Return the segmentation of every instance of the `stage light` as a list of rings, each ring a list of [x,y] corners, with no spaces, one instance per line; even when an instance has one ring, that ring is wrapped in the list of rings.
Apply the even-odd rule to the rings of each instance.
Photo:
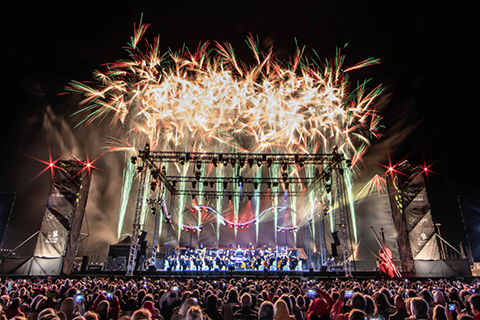
[[[250,194],[248,197],[249,202],[250,201],[252,200],[252,196]]]
[[[204,188],[208,187],[208,181],[204,181],[203,184]]]
[[[201,163],[199,162],[197,162],[197,169],[200,170],[201,168]]]
[[[131,163],[134,165],[136,165],[137,161],[137,157],[136,156],[132,156],[130,159]]]
[[[198,172],[195,172],[195,178],[198,182],[199,181],[201,176],[201,172],[200,171],[196,171]]]
[[[260,167],[262,164],[262,160],[260,159],[257,160],[257,165]]]
[[[169,219],[165,217],[164,221],[166,224],[170,224],[170,219]]]
[[[282,172],[282,180],[285,182],[287,182],[288,176],[288,174],[284,172],[283,174]]]
[[[267,182],[267,188],[270,189],[271,187],[271,182]]]
[[[232,200],[232,195],[228,195],[229,202],[230,201]]]
[[[332,192],[331,191],[331,184],[329,183],[328,182],[325,186],[327,194],[328,193]]]
[[[253,167],[254,159],[253,158],[249,158],[248,161],[249,167],[252,168]]]
[[[240,167],[243,168],[245,164],[245,160],[243,159],[241,159],[240,162]]]
[[[213,167],[217,167],[217,160],[214,156],[214,158],[212,158],[212,164],[215,166]]]
[[[182,157],[181,159],[180,157],[179,163],[182,165],[186,164],[185,163],[185,159]]]
[[[196,187],[197,182],[196,181],[192,181],[192,188],[195,189]]]
[[[285,184],[285,189],[288,189],[289,188],[289,184],[287,181]]]
[[[267,167],[270,168],[272,164],[272,160],[273,159],[269,158],[267,160]]]
[[[143,171],[143,166],[138,166],[137,168],[137,172],[140,173]]]
[[[190,159],[190,153],[186,153],[186,157],[185,157],[187,162],[190,161],[191,157]]]
[[[389,167],[388,169],[391,173],[394,169],[393,167]]]
[[[302,169],[303,168],[305,164],[304,160],[302,160],[304,159],[300,160],[299,165]]]
[[[162,166],[162,173],[165,177],[166,175],[166,167],[164,166]]]
[[[277,180],[273,182],[273,187],[278,187],[279,182],[277,181],[279,180]]]
[[[341,176],[342,175],[344,174],[344,170],[341,168],[338,169],[338,170]]]
[[[287,163],[285,162],[283,162],[282,166],[282,170],[285,171],[287,170]]]
[[[224,182],[223,185],[224,190],[226,190],[228,186],[228,182]]]
[[[352,165],[352,160],[350,159],[346,159],[346,164],[347,168],[350,168]]]
[[[176,181],[172,181],[172,185],[173,189],[176,189]]]
[[[257,190],[258,188],[259,184],[256,180],[254,183],[254,190]]]
[[[232,157],[231,162],[232,167],[234,167],[236,164],[236,160],[237,159],[233,158]]]
[[[150,211],[152,215],[155,215],[156,213],[156,208],[155,207],[151,207]]]
[[[211,180],[210,185],[211,189],[215,188],[214,187],[214,182],[212,181]]]
[[[228,160],[226,157],[223,161],[224,166],[227,166],[228,164]]]
[[[192,200],[194,200],[196,196],[195,192],[194,194],[193,192],[192,194],[191,197],[192,195]]]
[[[243,177],[244,176],[239,176],[238,181],[238,185],[241,186],[243,185],[243,180],[244,182]]]

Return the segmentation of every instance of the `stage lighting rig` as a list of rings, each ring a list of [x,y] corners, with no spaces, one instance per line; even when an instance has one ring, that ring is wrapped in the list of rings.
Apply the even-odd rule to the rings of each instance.
[[[137,156],[131,156],[130,160],[133,165],[136,165],[137,161]]]

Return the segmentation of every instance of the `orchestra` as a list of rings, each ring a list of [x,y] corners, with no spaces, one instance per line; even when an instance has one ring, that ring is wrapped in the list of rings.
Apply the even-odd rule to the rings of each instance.
[[[187,248],[183,249],[177,248],[166,259],[166,267],[173,271],[212,271],[216,270],[231,271],[237,270],[266,271],[301,271],[306,267],[305,260],[299,257],[296,250],[283,248],[279,250],[270,248],[262,249],[243,249],[239,247],[235,249],[209,249],[205,248],[199,249],[193,249]]]

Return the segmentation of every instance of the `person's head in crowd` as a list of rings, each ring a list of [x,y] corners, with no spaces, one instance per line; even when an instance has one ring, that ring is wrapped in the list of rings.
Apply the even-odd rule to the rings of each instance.
[[[428,319],[429,317],[428,312],[429,308],[427,302],[421,298],[417,297],[411,299],[410,304],[411,312],[415,319]]]
[[[236,289],[232,287],[228,292],[228,298],[227,303],[238,303],[238,293]]]
[[[134,312],[131,318],[131,320],[152,320],[152,316],[150,312],[147,309],[141,308]]]
[[[454,287],[451,287],[448,291],[447,295],[449,300],[452,302],[455,301],[460,301],[458,289]]]
[[[192,306],[187,312],[185,320],[203,320],[203,315],[201,309],[197,306]]]
[[[217,307],[218,299],[216,295],[212,294],[206,298],[206,301],[207,309],[216,309]]]
[[[70,315],[74,313],[75,312],[76,304],[73,298],[71,297],[69,297],[62,301],[60,308],[60,311],[64,312],[66,315]]]
[[[365,310],[364,310],[366,314],[370,316],[374,314],[375,312],[375,305],[374,301],[372,297],[368,295],[364,295],[365,301]],[[403,303],[403,300],[402,301]]]
[[[444,307],[440,305],[436,305],[433,310],[432,320],[447,320],[445,312],[445,308]]]
[[[289,313],[287,305],[285,301],[281,299],[279,299],[275,302],[274,307],[274,319],[279,320],[289,319]]]
[[[467,314],[460,314],[457,316],[457,320],[474,320],[474,317],[471,316]]]
[[[475,316],[479,314],[480,314],[480,295],[478,294],[473,294],[469,296],[467,300],[470,305],[472,313]]]
[[[379,294],[375,296],[375,300],[376,312],[378,314],[382,313],[382,311],[385,311],[389,309],[393,308],[393,307],[388,300],[385,294],[384,294],[380,292]]]
[[[186,299],[180,308],[178,313],[184,316],[186,316],[187,313],[190,308],[198,304],[197,303],[196,298],[190,297]]]
[[[98,320],[98,316],[97,313],[88,311],[84,314],[84,318],[87,320]]]
[[[433,303],[433,298],[429,290],[427,289],[422,289],[419,294],[419,297],[425,300],[428,304]]]
[[[465,289],[461,290],[459,295],[460,297],[460,299],[462,303],[466,303],[467,302],[467,298],[472,294],[469,290]]]
[[[361,310],[355,308],[351,310],[348,317],[348,320],[365,320],[365,312]]]
[[[54,314],[55,312],[53,308],[46,308],[42,310],[38,313],[37,319],[40,320],[41,317],[47,314]]]
[[[271,302],[267,301],[264,301],[260,306],[258,314],[258,319],[261,320],[273,320],[274,318],[274,306]]]
[[[87,320],[82,316],[80,315],[76,317],[71,320]]]
[[[433,298],[434,304],[439,305],[445,306],[446,302],[444,294],[440,291],[436,291],[433,296]]]
[[[288,294],[283,294],[280,296],[280,300],[281,299],[286,302],[288,312],[290,313],[288,314],[292,313],[293,309],[293,306],[290,299]]]
[[[296,299],[296,303],[298,307],[302,310],[306,308],[305,307],[306,305],[304,296],[300,294],[298,294]]]
[[[147,309],[151,314],[153,319],[155,319],[157,315],[156,312],[154,304],[154,302],[148,300],[143,303],[142,308]]]
[[[355,292],[351,298],[351,308],[360,310],[365,311],[366,305],[366,301],[364,295],[359,292]]]
[[[59,318],[61,320],[67,320],[67,318],[66,314],[62,311],[58,311],[57,313],[56,311],[56,314]]]
[[[248,293],[244,293],[241,297],[241,307],[246,309],[250,308],[252,301],[251,295]]]
[[[409,289],[407,292],[406,296],[408,297],[406,298],[413,298],[418,296],[415,290]]]

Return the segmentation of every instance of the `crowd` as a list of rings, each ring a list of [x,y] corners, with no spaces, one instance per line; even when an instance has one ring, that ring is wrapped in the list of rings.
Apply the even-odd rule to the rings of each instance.
[[[387,320],[480,320],[480,295],[476,293],[480,287],[478,283],[468,284],[460,281],[434,280],[410,282],[406,279],[377,281],[335,280],[305,280],[284,278],[284,279],[233,279],[209,280],[191,279],[184,281],[173,279],[162,280],[106,279],[8,279],[0,282],[0,320],[14,319],[21,320],[171,320]]]

